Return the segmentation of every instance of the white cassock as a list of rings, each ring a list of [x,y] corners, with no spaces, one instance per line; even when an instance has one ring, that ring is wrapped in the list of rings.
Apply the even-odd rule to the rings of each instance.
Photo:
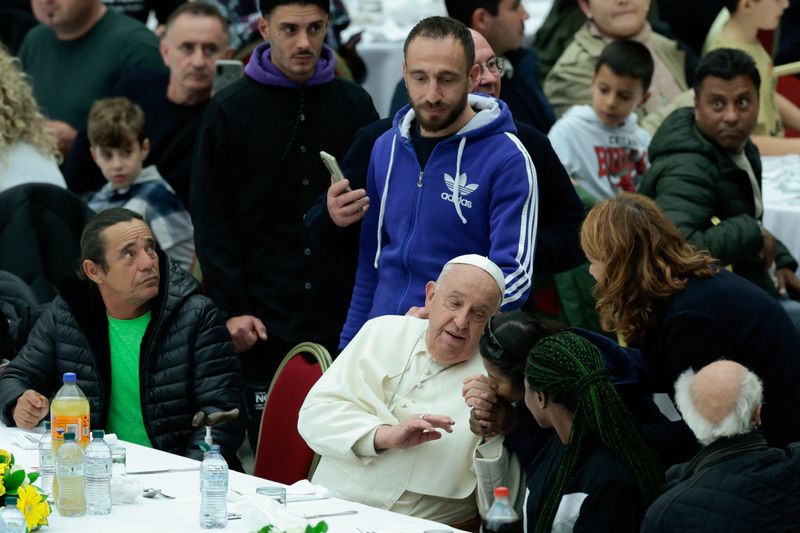
[[[474,517],[477,513],[475,499],[476,477],[471,460],[480,438],[469,431],[469,410],[461,394],[464,377],[485,373],[480,355],[457,365],[442,365],[434,361],[425,344],[428,321],[406,316],[383,316],[368,321],[310,392],[300,410],[298,428],[305,441],[322,457],[312,481],[330,489],[337,497],[443,522],[453,522]],[[393,449],[375,452],[374,436],[378,426],[397,424],[409,417],[422,414],[446,415],[454,420],[453,434],[440,430],[443,438],[407,449]]]

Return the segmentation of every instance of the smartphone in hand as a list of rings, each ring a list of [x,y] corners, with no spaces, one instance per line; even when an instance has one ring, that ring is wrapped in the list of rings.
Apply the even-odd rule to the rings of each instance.
[[[215,61],[214,72],[214,77],[212,89],[212,96],[229,85],[239,80],[243,75],[243,63],[238,60],[219,59]]]

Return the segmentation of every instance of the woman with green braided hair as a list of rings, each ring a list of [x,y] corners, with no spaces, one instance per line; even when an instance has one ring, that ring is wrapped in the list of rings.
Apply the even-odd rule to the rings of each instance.
[[[541,340],[530,352],[525,370],[526,382],[525,402],[540,427],[554,429],[555,433],[530,465],[526,482],[527,492],[524,510],[527,531],[539,532],[562,531],[638,531],[644,513],[651,502],[658,496],[663,477],[656,455],[645,443],[637,428],[636,423],[609,379],[609,373],[599,349],[585,339],[571,332],[564,332]]]

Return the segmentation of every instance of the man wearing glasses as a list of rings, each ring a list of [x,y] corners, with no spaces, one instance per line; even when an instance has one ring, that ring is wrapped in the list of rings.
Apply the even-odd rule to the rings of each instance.
[[[520,0],[445,0],[448,15],[460,21],[468,27],[480,33],[487,41],[496,54],[505,59],[505,69],[500,69],[503,79],[502,88],[499,97],[506,102],[516,120],[531,125],[546,134],[555,121],[554,111],[544,93],[539,80],[539,58],[533,50],[523,47],[524,31],[524,22],[529,16]]]

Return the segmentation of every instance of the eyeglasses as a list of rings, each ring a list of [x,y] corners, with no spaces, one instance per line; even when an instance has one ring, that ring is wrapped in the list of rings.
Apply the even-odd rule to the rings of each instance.
[[[484,333],[486,351],[485,355],[494,360],[498,360],[502,358],[505,350],[495,335],[492,329],[492,322],[493,318],[490,318],[486,326]]]
[[[500,76],[504,69],[504,61],[502,57],[495,56],[486,61],[486,63],[477,63],[480,68],[479,77],[481,77],[485,74],[485,70],[487,70],[491,73],[496,76]]]

